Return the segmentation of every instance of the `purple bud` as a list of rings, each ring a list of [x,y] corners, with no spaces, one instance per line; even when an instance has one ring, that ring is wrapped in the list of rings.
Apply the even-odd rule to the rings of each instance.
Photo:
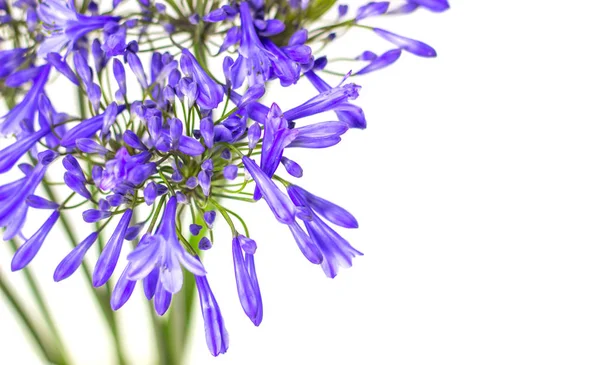
[[[263,37],[269,37],[282,33],[285,29],[285,25],[281,20],[277,19],[270,19],[265,22],[264,28],[260,30],[259,34]]]
[[[288,46],[301,45],[305,43],[307,41],[308,37],[308,31],[304,28],[302,28],[294,33],[290,38],[289,43],[288,41]]]
[[[157,194],[156,183],[152,181],[145,187],[143,192],[145,201],[147,205],[152,205],[156,199],[157,198]]]
[[[94,269],[92,277],[92,283],[94,287],[98,287],[104,285],[108,280],[112,274],[116,266],[122,246],[126,229],[128,228],[132,214],[132,210],[128,209],[123,214],[115,230],[102,251]]]
[[[240,234],[238,236],[242,250],[248,254],[254,255],[256,251],[257,247],[256,242],[253,240]]]
[[[248,145],[250,149],[254,149],[259,140],[261,136],[261,129],[259,124],[255,122],[249,127],[248,132]]]
[[[121,92],[123,96],[125,96],[127,92],[126,81],[126,75],[124,67],[122,63],[116,57],[113,61],[113,74],[117,83],[119,87],[119,91]]]
[[[202,19],[206,22],[212,23],[222,21],[226,19],[227,18],[227,14],[223,8],[219,8],[210,12],[205,16]]]
[[[145,222],[141,222],[128,227],[128,228],[125,234],[125,240],[131,241],[135,239],[139,234],[145,225]]]
[[[212,229],[213,224],[216,218],[216,212],[214,211],[206,211],[204,214],[204,219],[208,227]]]
[[[98,200],[98,206],[99,210],[101,210],[105,211],[109,210],[111,206],[106,199],[102,198]]]
[[[292,176],[297,178],[301,178],[303,175],[303,171],[300,165],[284,156],[280,159],[285,168],[288,173]]]
[[[208,197],[210,194],[211,181],[211,177],[209,173],[206,171],[201,171],[198,175],[198,182],[201,188],[204,195]]]
[[[22,245],[18,248],[13,257],[11,264],[11,269],[13,272],[24,268],[35,257],[48,234],[60,216],[58,211],[54,211],[38,230]]]
[[[85,181],[86,179],[82,169],[81,168],[77,160],[71,155],[68,155],[63,158],[62,163],[66,170],[77,177],[80,180]]]
[[[106,59],[104,51],[103,51],[99,40],[95,38],[92,44],[92,56],[93,54],[95,68],[97,73],[100,74],[101,72],[104,68],[106,64]]]
[[[338,14],[339,18],[342,18],[347,14],[348,10],[348,5],[339,5],[338,8]]]
[[[221,157],[226,160],[230,160],[232,156],[230,150],[226,148],[226,149],[223,150],[221,154]]]
[[[425,57],[436,57],[436,52],[433,48],[426,44],[422,42],[398,35],[388,31],[378,28],[373,28],[373,31],[378,35],[388,41],[392,43],[401,49],[418,56]]]
[[[224,177],[229,180],[235,180],[237,177],[238,172],[238,168],[237,165],[229,165],[224,168],[223,173]]]
[[[76,145],[83,153],[99,154],[103,155],[109,152],[106,148],[100,145],[92,139],[88,138],[81,138],[76,141]]]
[[[143,150],[147,150],[147,147],[143,144],[139,138],[134,132],[130,130],[126,130],[124,134],[123,135],[123,140],[126,144],[135,149]]]
[[[183,125],[181,121],[177,118],[173,118],[169,119],[169,125],[170,127],[169,132],[171,139],[172,146],[176,149],[179,143],[179,141],[183,133]]]
[[[139,58],[135,53],[131,52],[126,52],[126,61],[140,84],[144,89],[148,88],[148,84],[146,76],[143,67]]]
[[[188,17],[189,22],[194,25],[200,24],[199,23],[200,19],[200,15],[196,13],[194,13]]]
[[[360,75],[375,71],[381,69],[390,65],[396,61],[400,57],[401,53],[401,49],[393,49],[385,53],[371,61],[371,63],[362,69],[355,73],[355,75]]]
[[[196,236],[201,233],[199,232],[202,230],[202,226],[197,224],[190,224],[189,229],[190,233],[194,236]]]
[[[208,158],[210,159],[205,160],[201,165],[202,170],[212,173],[214,167],[212,159]]]
[[[178,191],[177,193],[176,191],[176,198],[178,203],[182,204],[186,204],[188,203],[188,199],[187,198],[182,192]]]
[[[37,209],[55,209],[59,207],[59,204],[56,203],[48,200],[42,197],[35,195],[29,195],[26,200],[26,204],[30,207]]]
[[[85,85],[91,84],[92,80],[92,71],[84,57],[81,52],[74,52],[73,57],[73,62],[77,73]]]
[[[47,55],[47,59],[48,63],[52,65],[55,69],[66,77],[77,86],[79,85],[79,81],[76,76],[67,63],[62,60],[62,56],[60,54],[52,52]]]
[[[247,105],[261,98],[265,93],[265,89],[263,85],[261,84],[256,84],[248,88],[248,89],[244,94],[238,104],[238,108],[243,108]]]
[[[44,165],[47,165],[54,161],[59,155],[58,153],[52,150],[45,150],[47,151],[40,152],[37,157],[38,161]]]
[[[114,194],[107,196],[106,199],[110,206],[115,207],[117,207],[124,203],[128,200],[124,195],[120,194]]]
[[[58,282],[67,278],[73,274],[81,264],[83,262],[84,256],[89,249],[96,240],[98,236],[98,232],[94,232],[85,239],[80,243],[60,262],[55,271],[53,277],[55,282]]]
[[[190,189],[194,189],[198,184],[198,179],[195,177],[193,176],[189,178],[188,179],[186,182],[186,187]]]
[[[183,153],[192,156],[201,156],[205,149],[200,142],[190,137],[183,135],[180,140],[178,150]]]
[[[366,50],[368,51],[365,51],[360,55],[356,57],[356,60],[363,61],[371,61],[377,58],[377,55],[373,52]]]
[[[200,131],[201,135],[204,139],[204,142],[207,148],[212,148],[214,144],[214,125],[212,119],[207,117],[207,118],[202,119],[200,123]]]
[[[368,17],[375,16],[383,14],[388,10],[389,6],[389,2],[386,1],[382,2],[370,2],[363,6],[358,9],[356,18],[354,19],[357,21],[364,19]]]
[[[201,250],[208,250],[212,247],[212,243],[210,239],[207,237],[202,237],[199,243],[198,248]]]
[[[107,211],[103,211],[94,209],[90,209],[88,210],[87,210],[82,213],[83,219],[85,222],[89,223],[93,223],[107,218],[111,216],[113,212]]]

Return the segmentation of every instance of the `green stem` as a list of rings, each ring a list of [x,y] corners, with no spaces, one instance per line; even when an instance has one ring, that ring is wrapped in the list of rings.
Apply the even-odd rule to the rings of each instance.
[[[20,319],[27,328],[30,335],[32,336],[35,343],[46,360],[50,363],[56,363],[55,355],[47,346],[44,339],[45,337],[35,325],[33,321],[31,320],[32,316],[25,312],[25,306],[18,298],[12,288],[9,287],[7,282],[4,281],[1,272],[0,274],[0,290]]]
[[[117,325],[115,315],[110,306],[110,293],[102,288],[93,288],[91,285],[90,287],[100,307],[113,336],[113,340],[119,365],[127,364],[122,346],[119,330]],[[73,247],[77,246],[78,242],[71,229],[71,226],[64,214],[60,214],[59,220]],[[56,201],[55,195],[51,187],[43,179],[42,185],[48,197],[52,201]],[[92,283],[92,276],[89,267],[85,261],[83,261],[81,267],[88,282]]]
[[[28,267],[23,269],[26,280],[33,295],[36,303],[39,308],[46,323],[50,331],[60,355],[60,363],[65,364],[71,363],[67,352],[55,322],[51,314],[38,284]],[[16,251],[18,247],[15,239],[10,239],[9,243],[14,251]]]

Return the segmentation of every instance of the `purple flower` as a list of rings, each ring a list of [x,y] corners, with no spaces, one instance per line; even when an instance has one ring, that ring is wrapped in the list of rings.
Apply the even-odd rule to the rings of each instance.
[[[104,285],[108,280],[112,274],[116,266],[121,250],[125,234],[130,222],[133,210],[127,209],[123,214],[115,230],[102,251],[94,269],[92,277],[92,283],[94,287],[98,287]]]
[[[437,56],[436,52],[433,48],[426,44],[422,42],[398,35],[394,33],[378,28],[373,28],[373,31],[378,35],[388,41],[392,43],[401,49],[418,56],[425,57],[435,57]]]
[[[210,352],[214,356],[226,353],[229,345],[229,340],[228,333],[225,327],[221,312],[209,285],[206,276],[195,276],[196,283],[200,300],[204,322],[206,342]]]
[[[389,14],[407,14],[412,12],[418,8],[421,7],[425,8],[433,12],[442,12],[450,8],[447,0],[408,0],[408,3],[401,6],[395,9],[389,11]]]
[[[237,177],[238,169],[237,165],[229,165],[224,168],[223,173],[224,177],[229,180],[235,180]]]
[[[326,275],[331,278],[335,277],[340,267],[348,268],[352,266],[352,259],[357,256],[361,256],[362,253],[353,248],[349,243],[323,221],[316,214],[312,214],[310,220],[303,221],[305,226],[312,241],[316,244],[323,255],[323,259],[321,266]],[[309,208],[309,212],[315,211],[333,223],[341,226],[354,228],[358,226],[355,219],[346,211],[334,204],[315,196],[296,186],[290,185],[288,188],[288,193],[293,202],[298,206],[303,206]]]
[[[136,54],[132,52],[127,52],[125,58],[127,63],[132,71],[136,77],[142,88],[147,89],[148,87],[148,83],[147,78],[140,60]]]
[[[358,223],[352,214],[337,205],[315,195],[295,185],[290,185],[288,188],[288,193],[298,198],[298,200],[332,223],[345,228],[358,228]]]
[[[263,84],[270,78],[271,54],[265,49],[256,32],[250,8],[247,2],[240,2],[241,36],[238,58],[231,68],[233,88],[235,89],[240,88],[247,76],[249,85],[259,84]]]
[[[401,49],[395,49],[389,51],[374,59],[365,67],[354,74],[356,75],[360,75],[379,70],[388,66],[395,62],[400,57],[401,53]]]
[[[358,21],[368,17],[380,15],[385,13],[389,7],[389,1],[383,2],[369,2],[368,4],[364,5],[358,9],[357,14],[355,20]]]
[[[14,271],[20,270],[30,263],[41,247],[45,239],[59,217],[59,211],[54,211],[44,224],[40,227],[36,233],[32,236],[22,245],[18,248],[13,257],[11,264],[11,270]]]
[[[303,171],[301,167],[301,166],[294,161],[285,157],[286,156],[282,156],[281,158],[281,162],[285,168],[288,173],[292,176],[297,178],[301,178],[303,175]]]
[[[322,122],[295,129],[297,136],[289,145],[289,147],[318,148],[324,148],[332,146],[340,142],[341,140],[340,136],[346,132],[349,128],[347,124],[343,122]]]
[[[77,13],[73,1],[45,0],[39,6],[38,14],[43,23],[45,28],[52,34],[49,37],[45,38],[39,48],[37,53],[39,57],[44,58],[49,52],[59,52],[66,46],[69,53],[78,40],[90,32],[104,27],[107,22],[117,21],[121,18],[110,16],[87,16]]]
[[[154,234],[145,236],[136,249],[129,254],[127,258],[131,266],[127,276],[129,280],[140,280],[148,276],[155,268],[159,269],[159,282],[164,290],[171,294],[177,293],[181,288],[183,284],[183,274],[181,269],[181,265],[194,274],[198,276],[203,276],[206,272],[201,262],[195,257],[184,250],[179,241],[176,230],[176,223],[177,197],[171,197],[168,201],[160,223]]]
[[[182,71],[187,75],[193,78],[195,82],[199,85],[199,93],[196,101],[201,108],[206,109],[215,109],[223,99],[224,93],[222,86],[217,83],[209,76],[206,73],[195,58],[187,49],[183,49],[180,61]]]
[[[0,173],[6,172],[12,168],[24,154],[28,151],[43,137],[51,131],[47,127],[41,130],[16,141],[16,142],[0,151]]]
[[[240,301],[245,313],[256,326],[260,325],[263,315],[262,300],[255,270],[254,259],[254,254],[242,250],[242,242],[250,239],[240,235],[233,238],[232,245],[232,250],[234,263],[234,267],[238,293]]]
[[[237,26],[234,26],[229,29],[226,34],[223,43],[220,47],[218,54],[219,52],[219,54],[225,51],[230,47],[240,42],[241,38],[241,28]]]
[[[42,197],[35,195],[29,195],[26,200],[27,205],[30,207],[38,209],[49,209],[54,210],[58,208],[59,204],[48,200]]]
[[[284,148],[288,146],[296,139],[299,134],[299,129],[288,129],[288,123],[283,116],[280,108],[274,103],[271,108],[264,123],[265,129],[261,154],[261,162],[260,167],[267,177],[272,177],[280,163]],[[254,197],[256,200],[260,199],[260,192],[257,186]]]
[[[58,282],[67,278],[73,274],[81,264],[86,253],[96,240],[98,236],[98,232],[93,232],[74,248],[59,264],[55,270],[53,278],[54,278],[54,281]]]
[[[244,156],[242,160],[247,170],[256,182],[256,184],[276,218],[276,219],[285,224],[291,224],[295,219],[295,209],[293,204],[284,193],[280,191],[270,178],[258,167],[255,162],[248,157]]]
[[[136,281],[128,279],[128,274],[131,269],[131,264],[128,264],[123,271],[117,282],[114,287],[111,295],[110,304],[113,311],[120,309],[130,298],[136,285]]]
[[[346,102],[338,105],[334,110],[340,120],[348,124],[350,128],[357,128],[362,129],[366,128],[366,121],[364,113],[361,108],[350,103]],[[322,93],[332,89],[327,83],[316,75],[312,70],[304,74],[317,90]]]
[[[25,177],[12,183],[0,186],[0,226],[5,228],[3,239],[6,241],[16,236],[21,230],[26,218],[28,207],[25,198],[33,193],[42,180],[48,166],[43,164],[38,164]]]
[[[20,123],[23,122],[32,130],[35,113],[38,111],[38,102],[43,91],[49,75],[50,69],[49,65],[42,67],[42,68],[37,76],[34,80],[31,88],[21,102],[14,107],[5,115],[0,119],[4,120],[0,124],[0,136],[5,136],[10,134],[17,133],[21,131]]]

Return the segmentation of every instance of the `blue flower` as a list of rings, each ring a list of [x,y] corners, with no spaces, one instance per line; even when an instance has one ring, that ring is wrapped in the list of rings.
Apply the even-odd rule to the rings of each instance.
[[[73,0],[66,2],[58,0],[44,0],[39,7],[39,16],[50,35],[44,39],[37,52],[39,57],[44,58],[49,52],[60,52],[65,46],[70,53],[77,41],[88,33],[95,30],[103,28],[106,23],[118,21],[121,18],[112,16],[87,16],[77,13],[75,5]]]
[[[11,264],[11,270],[14,271],[20,270],[30,263],[38,252],[47,236],[59,217],[59,211],[54,211],[43,225],[39,228],[37,232],[18,248],[13,257]]]
[[[26,198],[34,193],[37,187],[40,183],[47,169],[47,165],[41,164],[37,164],[27,175],[26,177],[15,182],[0,186],[0,227],[6,228],[2,239],[8,240],[16,236],[21,230],[25,222],[28,206],[26,202]]]
[[[183,285],[183,273],[181,269],[181,264],[196,276],[203,276],[206,272],[200,261],[189,253],[184,250],[177,236],[175,218],[176,220],[177,201],[176,197],[171,197],[168,201],[160,223],[153,235],[146,235],[135,250],[130,253],[127,258],[131,265],[126,276],[130,280],[140,280],[145,278],[155,269],[159,270],[158,282],[161,289],[169,293],[168,295],[177,293]]]
[[[323,260],[321,266],[323,270],[328,277],[333,278],[338,274],[339,267],[347,268],[352,266],[352,259],[357,256],[362,256],[363,254],[355,249],[343,238],[323,221],[319,215],[337,225],[348,228],[357,228],[358,224],[353,216],[342,208],[334,204],[314,195],[299,187],[291,184],[288,188],[288,193],[293,202],[298,206],[307,208],[308,217],[304,219],[304,224],[311,239],[318,247],[323,256]]]
[[[232,245],[232,251],[234,263],[234,268],[237,286],[238,294],[241,304],[245,313],[256,326],[260,325],[263,317],[263,311],[262,300],[255,269],[254,258],[254,254],[256,250],[256,243],[252,240],[242,235],[239,235],[233,238]]]
[[[50,66],[47,65],[42,67],[39,74],[34,79],[32,87],[22,101],[9,111],[6,115],[2,117],[3,121],[0,124],[0,136],[4,136],[15,133],[19,133],[22,129],[19,123],[24,122],[28,129],[32,130],[33,126],[34,118],[38,110],[38,103],[41,94],[42,94],[50,72]]]
[[[226,353],[229,345],[229,338],[228,333],[225,327],[221,312],[209,285],[206,276],[195,276],[196,283],[200,300],[204,322],[206,340],[209,350],[213,356]]]

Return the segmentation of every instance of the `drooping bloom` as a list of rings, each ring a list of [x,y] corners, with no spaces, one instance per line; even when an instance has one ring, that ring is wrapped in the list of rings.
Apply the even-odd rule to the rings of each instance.
[[[352,215],[342,208],[326,200],[316,196],[299,187],[291,184],[288,188],[288,193],[295,205],[308,208],[309,218],[303,222],[311,239],[316,244],[323,255],[323,260],[321,264],[323,270],[328,277],[333,278],[338,274],[339,267],[347,268],[352,266],[352,259],[357,256],[362,256],[363,254],[352,247],[349,243],[322,220],[319,215],[337,225],[348,228],[357,228],[358,224],[356,220]]]
[[[260,325],[263,315],[263,309],[261,296],[255,269],[254,258],[254,254],[256,250],[256,244],[253,240],[241,235],[237,235],[232,242],[232,250],[234,263],[234,267],[238,293],[240,301],[245,313],[256,326]]]
[[[229,345],[229,336],[224,324],[224,321],[219,307],[212,292],[208,282],[206,276],[195,276],[196,283],[200,299],[205,329],[205,334],[206,340],[209,350],[213,356],[226,353]]]
[[[197,276],[203,276],[206,272],[201,262],[185,250],[179,241],[176,230],[177,197],[171,197],[168,201],[160,223],[154,234],[145,236],[136,249],[129,254],[127,258],[130,264],[127,274],[128,280],[140,280],[145,278],[156,269],[159,273],[155,296],[155,304],[158,314],[164,314],[169,305],[171,295],[177,293],[183,285],[183,276],[181,265]]]

